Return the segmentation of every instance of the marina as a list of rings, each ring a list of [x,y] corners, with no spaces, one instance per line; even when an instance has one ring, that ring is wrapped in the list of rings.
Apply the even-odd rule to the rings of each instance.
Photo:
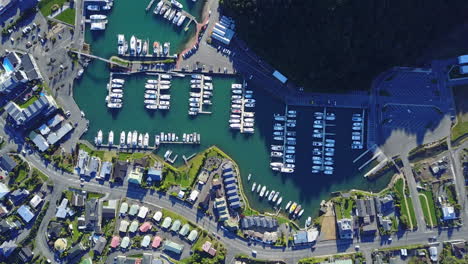
[[[231,85],[231,90],[232,94],[231,99],[231,112],[229,122],[230,129],[234,130],[238,130],[242,133],[254,133],[255,112],[252,110],[255,106],[255,99],[253,99],[253,91],[244,89],[247,85],[244,80],[243,84],[236,83]]]
[[[155,57],[163,59],[168,58],[177,58],[177,54],[170,55],[171,46],[170,42],[164,42],[162,45],[159,41],[150,42],[147,38],[146,40],[137,38],[133,34],[127,42],[124,34],[117,34],[117,52],[120,57],[132,57],[153,58]]]
[[[109,83],[107,85],[108,94],[105,99],[107,107],[111,109],[118,109],[122,108],[123,104],[123,90],[125,82],[125,80],[121,79],[113,79],[111,74]]]
[[[155,109],[164,110],[170,110],[170,100],[171,96],[169,93],[169,88],[170,90],[172,76],[167,74],[158,74],[156,75],[151,75],[156,77],[158,79],[149,79],[146,81],[144,98],[145,108],[149,110],[157,110]]]
[[[190,116],[195,116],[199,114],[211,114],[211,111],[205,111],[202,107],[207,107],[213,105],[211,100],[214,91],[213,87],[212,78],[208,76],[200,74],[194,74],[190,77],[192,77],[190,87],[189,107],[188,114]]]
[[[327,112],[327,108],[324,108],[323,112],[318,112],[318,111],[314,113],[314,119],[313,123],[314,131],[313,137],[315,141],[312,142],[313,149],[312,152],[313,156],[312,157],[312,173],[315,174],[322,172],[326,174],[330,175],[334,173],[334,166],[335,146],[336,140],[332,137],[336,134],[327,132],[327,127],[332,126],[336,126],[333,124],[329,124],[336,120],[335,113],[331,112]]]
[[[196,21],[195,17],[183,9],[184,6],[176,0],[160,0],[156,6],[153,12],[154,15],[161,17],[174,25],[178,27],[182,27],[186,20],[188,19],[188,21],[184,28],[184,31],[187,31],[191,23]]]
[[[272,115],[275,123],[273,127],[273,142],[279,142],[282,144],[275,143],[271,145],[271,155],[270,166],[273,171],[278,171],[282,173],[292,173],[295,171],[296,151],[296,134],[295,130],[296,124],[297,111],[293,110],[288,110],[287,106],[284,115],[278,114]]]

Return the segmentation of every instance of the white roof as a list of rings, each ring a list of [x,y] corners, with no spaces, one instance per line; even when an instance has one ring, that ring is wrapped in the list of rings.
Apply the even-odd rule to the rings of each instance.
[[[17,212],[25,222],[29,223],[32,219],[34,216],[34,215],[31,211],[29,206],[22,205],[20,208],[18,208]]]
[[[273,74],[273,76],[279,80],[279,81],[283,83],[283,84],[287,82],[288,79],[284,75],[277,71],[276,70]]]
[[[133,204],[130,208],[129,214],[133,216],[134,215],[138,212],[139,208],[139,205],[137,204]]]
[[[42,199],[36,194],[31,200],[29,204],[32,206],[30,207],[36,208],[42,201]]]
[[[128,209],[128,203],[124,202],[121,204],[120,211],[119,210],[120,214],[124,214],[127,213]]]
[[[468,55],[462,55],[458,57],[458,62],[459,64],[463,64],[468,63]]]
[[[141,246],[144,247],[148,247],[150,243],[151,239],[149,235],[145,235],[142,240],[141,242]]]
[[[193,190],[190,195],[189,198],[190,201],[195,201],[197,198],[199,194],[199,191],[195,190]]]
[[[144,206],[140,207],[140,209],[138,215],[139,218],[146,218],[146,216],[148,212],[148,208]]]
[[[160,221],[162,217],[162,212],[160,211],[158,211],[154,214],[153,219],[158,222]]]
[[[132,221],[131,226],[130,224],[129,232],[136,232],[136,231],[138,228],[139,222],[137,220],[133,220],[135,221]]]
[[[10,192],[9,188],[3,183],[0,183],[0,199],[2,198]]]
[[[128,229],[129,222],[125,220],[122,220],[120,224],[120,226],[119,231],[122,232],[127,232],[127,227]]]
[[[121,242],[120,247],[125,248],[127,248],[128,247],[130,242],[130,238],[128,237],[124,237]]]

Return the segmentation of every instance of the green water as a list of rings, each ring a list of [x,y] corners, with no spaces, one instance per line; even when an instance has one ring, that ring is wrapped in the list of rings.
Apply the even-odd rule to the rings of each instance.
[[[308,108],[298,108],[298,121],[297,134],[298,142],[296,153],[296,173],[283,175],[272,172],[269,166],[270,145],[272,139],[273,113],[284,113],[284,105],[268,96],[260,87],[252,87],[257,101],[255,134],[251,135],[240,134],[229,129],[228,121],[230,113],[230,85],[241,80],[217,77],[213,81],[214,87],[213,106],[206,110],[212,111],[212,115],[200,115],[194,118],[187,116],[190,78],[173,78],[171,90],[171,109],[167,112],[148,112],[144,107],[143,100],[145,80],[149,78],[144,75],[135,75],[126,78],[124,89],[124,107],[118,111],[109,111],[104,102],[107,92],[105,88],[109,78],[108,66],[101,62],[92,62],[81,79],[76,83],[74,93],[76,102],[82,108],[90,122],[89,131],[82,137],[92,142],[99,129],[103,130],[106,143],[107,134],[110,130],[114,131],[117,143],[121,131],[131,131],[136,130],[142,133],[150,132],[150,143],[154,143],[154,134],[161,132],[175,132],[181,137],[182,133],[197,132],[201,134],[201,145],[168,145],[160,148],[156,153],[162,156],[169,147],[180,157],[175,165],[180,165],[182,161],[181,156],[201,151],[212,145],[217,145],[234,159],[240,167],[246,193],[252,207],[261,211],[273,209],[267,202],[259,199],[257,194],[251,192],[251,183],[256,182],[280,192],[283,197],[283,206],[290,200],[299,202],[306,210],[304,216],[316,214],[320,201],[329,197],[330,192],[352,188],[374,190],[382,189],[389,182],[389,176],[369,182],[356,170],[359,165],[352,162],[362,151],[354,151],[350,149],[351,121],[352,109],[335,109],[337,126],[330,128],[330,132],[336,133],[335,175],[311,174],[311,152],[313,112],[322,109]],[[154,18],[152,14],[143,12],[147,3],[136,4],[125,1],[117,1],[111,16],[108,28],[102,36],[87,36],[88,41],[92,46],[93,55],[110,56],[115,54],[116,34],[120,33],[158,39],[164,41],[172,41],[172,48],[180,48],[187,37],[185,33],[175,33],[165,21]],[[252,174],[251,182],[247,182],[248,173]],[[113,20],[114,15],[120,19]],[[201,5],[193,8],[201,9]],[[141,27],[133,26],[139,23]]]

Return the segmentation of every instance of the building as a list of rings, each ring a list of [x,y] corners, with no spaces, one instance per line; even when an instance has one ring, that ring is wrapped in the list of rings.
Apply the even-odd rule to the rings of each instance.
[[[106,245],[107,241],[107,240],[104,236],[100,236],[96,242],[94,247],[93,250],[97,253],[101,255]]]
[[[109,176],[109,178],[112,172],[112,163],[107,161],[106,161],[102,163],[102,166],[99,175],[96,176],[96,178],[100,179],[104,179]]]
[[[157,223],[158,222],[160,221],[162,217],[162,213],[161,211],[157,211],[157,213],[156,211],[153,217],[153,221],[154,219]]]
[[[371,235],[377,231],[376,215],[374,199],[370,198],[365,198],[367,199],[357,199],[356,202],[356,214],[360,223],[362,232],[367,235]]]
[[[84,254],[86,249],[85,248],[82,244],[81,242],[80,242],[70,249],[68,251],[68,262],[70,263],[74,263],[79,261],[80,257]]]
[[[444,221],[447,221],[456,219],[457,217],[455,213],[454,207],[452,206],[448,206],[444,205],[442,208],[443,218]]]
[[[85,222],[86,230],[91,231],[100,232],[101,230],[101,216],[100,207],[98,201],[98,200],[93,198],[93,199],[88,200],[85,205]]]
[[[180,244],[173,242],[169,240],[166,240],[163,244],[163,250],[172,252],[176,254],[181,254],[183,250],[184,246]]]
[[[262,229],[272,231],[277,229],[279,225],[278,224],[277,220],[271,217],[267,216],[247,216],[243,218],[242,218],[240,222],[243,229]]]
[[[56,114],[56,115],[46,122],[47,123],[43,125],[45,125],[49,128],[51,128],[53,129],[58,125],[64,120],[64,117],[62,115],[58,114]]]
[[[145,233],[149,231],[152,227],[151,223],[147,222],[145,222],[140,226],[139,230],[140,232]]]
[[[9,200],[12,204],[16,206],[23,202],[24,199],[30,195],[29,191],[25,189],[16,189],[16,190],[10,193],[9,196]]]
[[[128,181],[129,183],[141,185],[142,182],[144,169],[143,168],[139,166],[135,166],[131,171],[129,174],[128,179]]]
[[[235,25],[234,21],[232,19],[225,16],[222,16],[219,22],[217,22],[213,28],[211,35],[211,38],[220,42],[226,45],[229,45],[235,33],[234,31]]]
[[[285,84],[287,82],[288,78],[284,76],[284,75],[279,72],[275,70],[272,75],[277,79],[283,84]]]
[[[31,260],[33,256],[33,252],[31,251],[30,247],[26,246],[27,247],[22,247],[20,251],[19,249],[18,256],[23,263],[27,263]]]
[[[111,241],[111,245],[110,243],[111,248],[115,248],[120,245],[120,240],[121,240],[119,236],[113,236],[112,240]]]
[[[4,256],[6,258],[10,256],[14,251],[17,247],[17,244],[13,241],[15,240],[12,240],[8,241],[4,241],[0,246],[0,255]]]
[[[378,218],[379,223],[381,227],[382,227],[384,231],[390,231],[392,228],[392,220],[387,217],[379,215]]]
[[[53,99],[45,95],[39,97],[36,101],[24,109],[21,108],[12,101],[9,102],[5,107],[6,112],[7,112],[9,117],[15,125],[19,126],[30,125],[30,123],[37,115],[46,116],[56,110],[57,108]]]
[[[467,64],[468,62],[468,55],[462,55],[458,57],[458,64],[462,65],[463,64]]]
[[[85,195],[81,193],[73,192],[72,197],[71,205],[77,207],[83,207],[85,204],[86,197]]]
[[[25,205],[22,205],[22,206],[18,208],[17,212],[23,220],[24,221],[27,223],[29,223],[34,217],[35,216],[33,212],[32,214],[30,207]]]
[[[171,227],[171,231],[174,232],[178,232],[181,226],[181,224],[180,219],[179,221],[178,219],[174,221]]]
[[[392,196],[393,195],[387,194],[386,196],[380,197],[375,197],[374,200],[375,205],[377,214],[382,215],[388,215],[394,212],[394,200]]]
[[[226,202],[224,198],[216,198],[214,203],[214,207],[216,210],[218,214],[218,220],[222,222],[223,222],[229,219],[229,214],[227,209]]]
[[[149,235],[145,235],[142,240],[140,245],[145,248],[148,247],[151,241],[151,239]]]
[[[80,175],[85,175],[85,172],[86,174],[89,158],[89,154],[85,151],[81,149],[80,149],[78,153],[78,158],[76,168],[77,173]]]
[[[50,146],[46,139],[41,135],[36,133],[33,131],[30,132],[29,137],[35,145],[40,152],[43,152],[47,150]]]
[[[129,205],[128,207],[128,203],[124,202],[122,203],[121,204],[119,212],[120,215],[125,215],[127,213]]]
[[[120,244],[120,247],[125,249],[129,246],[130,242],[130,238],[127,236],[123,238]]]
[[[31,200],[30,200],[29,204],[33,209],[37,208],[38,205],[43,201],[41,197],[36,194],[36,196],[35,194]]]
[[[165,217],[165,219],[164,219],[162,224],[161,225],[162,228],[167,229],[169,228],[172,222],[172,219],[169,217]]]
[[[140,206],[137,204],[132,204],[131,208],[130,206],[129,215],[132,216],[133,216],[137,214],[139,210]]]
[[[14,229],[17,227],[14,223],[9,221],[5,219],[0,222],[0,234],[5,234],[5,233]]]
[[[160,163],[156,163],[154,167],[148,169],[147,177],[147,181],[150,183],[161,181],[162,181],[163,177],[162,176],[162,164]]]
[[[73,126],[69,123],[66,123],[56,131],[51,133],[47,136],[47,142],[50,144],[48,145],[53,145],[60,141],[63,138],[71,131],[73,130]]]
[[[179,235],[186,237],[185,236],[189,233],[190,229],[190,226],[188,224],[184,224],[181,229],[180,228]]]
[[[120,223],[119,232],[126,233],[129,225],[129,222],[125,220],[122,220]]]
[[[217,251],[212,247],[212,243],[210,241],[206,241],[202,246],[202,250],[206,253],[207,253],[213,257],[216,255]]]
[[[127,163],[122,161],[117,161],[115,164],[114,169],[112,175],[112,179],[114,182],[118,182],[122,183],[127,175],[128,167],[129,167]]]
[[[58,218],[65,218],[67,214],[69,209],[68,210],[67,204],[68,206],[68,199],[64,198],[61,202],[59,206],[57,207],[57,211],[55,216]]]
[[[353,232],[352,219],[344,218],[342,219],[337,221],[338,229],[340,238],[343,239],[353,239]]]
[[[199,193],[200,192],[196,190],[192,190],[192,191],[189,196],[188,201],[189,202],[194,203],[198,197]]]
[[[139,223],[137,220],[133,220],[130,225],[129,230],[129,232],[133,233],[137,231]]]
[[[319,233],[318,230],[314,229],[310,229],[312,230],[303,231],[299,231],[295,234],[293,236],[294,240],[294,244],[299,245],[297,244],[302,244],[311,243],[315,241],[316,241],[317,238]]]
[[[89,160],[89,162],[87,166],[85,166],[85,169],[83,174],[82,175],[90,177],[94,177],[98,174],[101,163],[100,159],[98,157],[92,156]]]
[[[1,15],[7,11],[16,1],[17,3],[17,0],[0,0],[0,15]]]
[[[195,242],[198,237],[198,231],[195,229],[191,231],[188,236],[187,239],[189,241],[192,243]]]
[[[7,154],[3,154],[0,158],[0,167],[7,172],[11,172],[17,165],[13,158],[12,158],[8,155]]]
[[[107,200],[109,201],[104,201],[102,204],[102,218],[106,219],[107,218],[115,218],[117,209],[118,200]]]
[[[154,248],[158,248],[160,245],[162,240],[161,237],[157,236],[155,236],[152,242],[152,247]]]
[[[9,189],[4,183],[0,182],[0,199],[1,199],[10,193],[10,190]]]

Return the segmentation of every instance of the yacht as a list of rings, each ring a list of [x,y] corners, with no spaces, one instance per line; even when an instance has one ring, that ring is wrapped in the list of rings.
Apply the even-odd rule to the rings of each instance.
[[[155,144],[157,147],[160,143],[160,136],[159,135],[155,135]]]
[[[254,192],[256,186],[256,182],[254,182],[252,186],[251,191]]]
[[[97,145],[101,145],[102,143],[103,134],[102,130],[99,130],[97,136],[95,140],[95,144]]]
[[[145,133],[143,141],[143,147],[148,147],[149,145],[149,134],[147,133]]]
[[[177,24],[177,26],[181,26],[184,21],[185,21],[186,17],[185,15],[182,15],[178,21]]]
[[[330,170],[326,170],[325,169],[324,174],[330,175],[334,174],[333,173],[332,169],[330,172]]]
[[[288,210],[289,206],[290,207],[292,203],[292,201],[290,201],[286,204],[285,209],[286,210]]]
[[[301,209],[298,214],[297,217],[300,218],[304,212],[304,209]]]
[[[276,205],[277,206],[279,206],[281,203],[283,199],[283,197],[280,197],[277,202]]]
[[[142,54],[145,55],[148,53],[148,41],[144,41],[142,50]]]
[[[297,203],[295,202],[294,202],[289,209],[289,213],[292,214],[296,208],[297,207]]]
[[[324,144],[321,142],[314,142],[316,141],[312,142],[312,145],[315,146],[321,146]]]
[[[273,151],[282,151],[283,150],[283,146],[279,145],[272,145],[271,148]]]
[[[131,39],[130,40],[130,53],[131,55],[135,55],[136,49],[136,40],[135,36],[132,35]]]
[[[137,39],[136,42],[136,51],[137,55],[140,55],[142,51],[142,41],[139,39]]]
[[[177,11],[176,9],[173,9],[167,18],[170,22],[174,17]]]
[[[130,146],[132,142],[132,133],[130,130],[127,135],[127,145],[129,145]]]
[[[273,137],[274,140],[279,141],[283,141],[284,139],[285,138],[278,136]]]
[[[104,20],[108,17],[106,15],[98,14],[94,14],[96,15],[91,15],[90,18],[90,20],[97,22],[102,21],[100,20]],[[119,43],[120,45],[120,42]]]
[[[272,151],[271,153],[271,157],[282,157],[283,155],[283,153],[281,152],[276,151]]]
[[[171,8],[167,8],[167,9],[164,13],[163,17],[166,19],[167,19],[170,14],[172,9]]]
[[[135,146],[137,145],[138,135],[137,131],[134,131],[132,135],[132,145]]]
[[[118,45],[123,45],[125,42],[125,38],[123,34],[119,34],[117,35],[118,39]]]
[[[171,4],[176,7],[180,9],[184,8],[183,7],[183,5],[179,2],[176,0],[171,0]]]
[[[261,184],[258,184],[257,187],[256,192],[259,193],[262,187]]]
[[[295,146],[287,146],[286,149],[291,150],[295,150]]]
[[[169,42],[165,42],[163,46],[163,54],[166,56],[169,54],[170,44]]]
[[[306,227],[307,227],[311,225],[311,220],[312,220],[310,216],[309,216],[306,221],[305,223]]]
[[[284,136],[284,133],[281,131],[276,131],[272,133],[274,134],[272,135],[279,136]]]
[[[160,43],[158,41],[154,41],[153,44],[153,55],[155,56],[159,56],[159,51]]]
[[[177,12],[175,16],[172,21],[173,24],[177,24],[178,20],[179,20],[182,14],[181,12]]]
[[[126,139],[125,135],[125,131],[122,131],[120,135],[120,144],[121,146],[125,145],[125,137]]]
[[[335,143],[335,140],[333,139],[326,139],[325,142],[330,143]]]
[[[352,117],[352,121],[357,122],[361,122],[362,120],[362,118],[358,117]]]
[[[143,146],[143,134],[140,133],[138,137],[138,146],[141,147]]]
[[[280,193],[278,191],[273,197],[272,202],[275,203],[276,202],[278,198]]]
[[[265,197],[268,197],[270,192],[270,190],[267,190],[265,194]]]
[[[91,22],[90,30],[105,30],[106,24],[105,22],[93,22],[92,24]]]
[[[302,207],[300,206],[302,205],[298,205],[294,211],[294,214],[297,215],[300,211]]]
[[[254,115],[254,112],[244,112],[244,117],[254,117],[255,113]]]
[[[100,11],[100,6],[98,5],[88,5],[87,8],[88,11]]]
[[[109,133],[108,139],[108,143],[109,145],[113,145],[114,139],[114,133],[115,132],[111,131]]]
[[[275,192],[273,189],[268,197],[268,201],[271,201],[275,194]]]

